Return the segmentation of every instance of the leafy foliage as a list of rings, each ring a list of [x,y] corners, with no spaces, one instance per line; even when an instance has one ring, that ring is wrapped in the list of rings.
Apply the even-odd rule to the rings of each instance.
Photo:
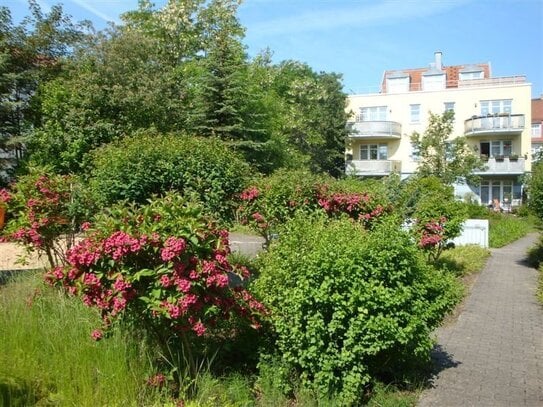
[[[457,300],[459,292],[451,277],[434,271],[426,266],[408,234],[384,222],[369,233],[357,224],[345,219],[327,220],[322,217],[298,216],[284,227],[280,238],[263,257],[260,277],[256,282],[257,290],[270,310],[272,323],[277,332],[278,355],[289,365],[299,372],[302,382],[315,389],[323,397],[330,396],[342,405],[353,405],[362,397],[364,388],[374,378],[381,374],[401,371],[403,365],[427,358],[432,347],[431,331]]]
[[[532,166],[532,173],[528,183],[529,198],[528,203],[529,207],[538,218],[543,219],[543,161],[539,161]]]
[[[123,199],[142,204],[154,194],[163,194],[170,190],[176,190],[187,196],[192,196],[203,204],[208,213],[224,221],[232,220],[234,210],[234,198],[245,186],[250,173],[245,163],[223,143],[215,139],[204,139],[172,134],[162,135],[147,132],[113,143],[95,151],[93,155],[91,177],[90,183],[95,193],[97,202],[106,206]]]
[[[441,115],[430,113],[428,126],[422,136],[415,131],[411,136],[411,141],[415,150],[419,152],[420,156],[420,161],[417,168],[417,174],[422,177],[433,176],[437,177],[447,184],[452,184],[456,182],[463,182],[467,180],[474,183],[478,178],[472,173],[476,170],[484,168],[484,164],[481,160],[467,144],[465,137],[456,137],[450,139],[453,127],[454,115],[454,111],[447,111]]]

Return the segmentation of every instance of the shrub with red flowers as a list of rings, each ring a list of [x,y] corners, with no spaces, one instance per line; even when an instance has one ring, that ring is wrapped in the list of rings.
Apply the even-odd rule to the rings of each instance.
[[[241,203],[238,210],[238,218],[241,222],[249,225],[266,239],[269,244],[270,237],[277,233],[279,226],[293,218],[296,213],[300,211],[311,212],[323,210],[331,217],[336,217],[346,216],[359,222],[366,227],[370,227],[374,220],[390,212],[391,206],[383,199],[379,199],[365,189],[365,185],[360,182],[350,183],[335,180],[331,178],[312,174],[305,171],[294,171],[282,170],[266,178],[259,183],[248,188],[240,194]]]
[[[63,287],[72,294],[79,295],[85,304],[100,311],[103,322],[102,331],[94,331],[92,337],[98,341],[113,323],[120,321],[127,323],[138,331],[143,331],[160,346],[163,355],[170,355],[169,363],[174,365],[178,358],[170,353],[179,351],[190,368],[190,375],[196,375],[196,364],[193,352],[199,339],[219,333],[225,336],[225,329],[231,319],[235,319],[255,328],[259,328],[259,316],[265,312],[264,308],[238,281],[250,277],[247,268],[231,264],[227,257],[230,252],[227,231],[217,229],[213,223],[203,215],[200,207],[189,203],[178,194],[170,193],[164,197],[151,200],[144,206],[113,206],[106,215],[97,216],[95,223],[85,232],[85,237],[67,252],[68,266],[55,268],[46,274],[46,282]],[[177,369],[174,378],[180,380],[179,376],[181,369]]]
[[[278,227],[293,217],[296,212],[301,211],[311,212],[320,208],[316,198],[321,184],[332,181],[328,177],[312,174],[304,170],[279,170],[272,175],[261,180],[243,191],[239,196],[241,202],[237,211],[237,218],[240,223],[249,225],[263,237],[268,244],[273,235],[278,232]]]
[[[419,248],[425,252],[430,262],[436,262],[451,240],[460,235],[463,223],[468,215],[462,203],[455,200],[452,187],[442,184],[440,180],[432,177],[413,180],[408,189],[414,201],[411,210],[410,217],[414,223],[411,229]]]
[[[437,260],[446,246],[447,242],[445,235],[446,230],[445,227],[447,220],[443,215],[439,220],[431,220],[421,225],[417,225],[419,237],[418,245],[420,249],[426,252],[430,261],[434,261]]]
[[[368,192],[358,192],[340,191],[336,192],[330,191],[328,185],[322,185],[318,195],[318,204],[329,216],[334,217],[346,216],[361,223],[364,227],[369,228],[375,220],[391,211],[391,205],[380,202]],[[338,181],[339,187],[342,187]]]
[[[3,239],[20,243],[24,245],[28,252],[36,252],[40,255],[46,256],[51,267],[65,263],[65,250],[73,245],[75,235],[79,230],[82,220],[85,216],[81,198],[85,195],[80,192],[80,184],[77,178],[72,176],[54,175],[34,170],[31,174],[22,177],[13,185],[11,194],[2,193],[2,201],[8,202],[11,217],[3,233]]]

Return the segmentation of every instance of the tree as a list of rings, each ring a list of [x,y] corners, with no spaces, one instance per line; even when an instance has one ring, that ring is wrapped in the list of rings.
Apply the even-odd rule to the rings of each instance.
[[[306,161],[310,169],[315,172],[326,172],[334,176],[341,176],[344,172],[344,155],[347,132],[346,127],[347,114],[345,112],[346,95],[342,92],[341,76],[333,73],[316,73],[308,65],[294,61],[285,61],[276,67],[276,74],[274,80],[274,90],[282,101],[279,114],[281,126],[280,130],[285,136],[289,143]]]
[[[478,179],[473,173],[474,171],[484,169],[484,164],[482,161],[467,144],[465,137],[460,137],[450,138],[453,129],[454,115],[454,111],[447,111],[441,115],[430,113],[429,118],[429,125],[422,135],[415,131],[411,136],[411,141],[415,150],[419,152],[420,158],[417,170],[417,174],[422,177],[434,176],[439,178],[445,183],[450,185],[456,182],[474,182]]]
[[[543,161],[539,161],[532,165],[532,173],[528,183],[528,206],[534,213],[537,216],[541,219],[543,219]]]
[[[13,24],[9,10],[5,7],[0,7],[0,157],[0,169],[10,170],[20,162],[25,148],[27,135],[39,122],[41,114],[41,104],[38,86],[57,77],[64,68],[63,60],[70,55],[76,45],[86,38],[85,32],[89,27],[88,23],[73,24],[60,5],[53,6],[44,16],[36,0],[29,0],[30,15],[18,25]]]

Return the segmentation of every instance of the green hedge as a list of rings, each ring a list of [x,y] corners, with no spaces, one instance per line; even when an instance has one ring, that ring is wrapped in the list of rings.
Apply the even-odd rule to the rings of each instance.
[[[178,135],[160,135],[149,132],[124,139],[94,151],[93,157],[90,183],[100,205],[109,205],[120,200],[127,200],[142,204],[155,193],[161,195],[170,190],[175,190],[191,196],[201,202],[208,212],[220,219],[229,220],[233,217],[234,203],[233,199],[244,187],[250,174],[249,168],[240,157],[228,149],[226,145],[218,140],[197,138]]]

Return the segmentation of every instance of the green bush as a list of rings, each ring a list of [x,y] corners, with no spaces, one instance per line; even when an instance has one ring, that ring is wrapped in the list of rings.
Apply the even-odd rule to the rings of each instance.
[[[109,205],[120,200],[126,200],[142,204],[155,193],[161,195],[170,190],[175,190],[190,196],[199,200],[209,213],[222,220],[231,220],[234,213],[234,205],[233,198],[242,191],[250,173],[248,167],[239,156],[229,150],[225,144],[215,139],[203,139],[178,135],[163,135],[147,133],[123,139],[94,151],[93,155],[91,175],[91,184],[98,202],[103,205]]]
[[[427,358],[433,344],[429,334],[459,297],[459,290],[451,275],[442,274],[426,266],[410,236],[395,226],[383,221],[372,231],[366,231],[362,226],[347,219],[331,220],[321,216],[295,216],[282,231],[279,239],[262,258],[260,278],[255,283],[257,292],[271,311],[271,321],[276,331],[278,352],[285,363],[299,372],[302,385],[312,388],[323,398],[330,397],[339,401],[340,405],[351,405],[361,399],[364,389],[372,379],[382,374],[406,374],[406,367]]]

